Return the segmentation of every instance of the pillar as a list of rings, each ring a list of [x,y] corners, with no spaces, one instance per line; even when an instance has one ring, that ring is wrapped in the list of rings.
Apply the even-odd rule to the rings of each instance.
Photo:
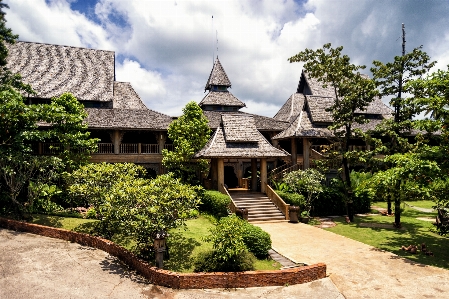
[[[210,168],[212,183],[212,188],[215,190],[219,190],[218,183],[218,175],[217,164],[217,160],[216,158],[212,158],[211,161],[211,168]]]
[[[114,154],[120,154],[120,148],[122,133],[121,135],[119,130],[114,130],[113,132],[112,141],[114,148]]]
[[[166,134],[162,132],[161,132],[157,135],[158,139],[157,137],[159,148],[159,153],[162,154],[162,150],[164,149],[166,140]]]
[[[218,191],[222,192],[222,193],[226,194],[226,192],[224,189],[224,159],[222,158],[218,158],[217,161],[217,168],[218,186]]]
[[[291,138],[291,153],[292,165],[296,165],[297,163],[297,153],[296,138]]]
[[[257,158],[252,158],[251,161],[251,190],[253,191],[257,191]]]
[[[260,161],[260,171],[261,187],[261,191],[262,193],[266,193],[267,174],[267,159],[265,158],[261,158]]]
[[[310,158],[309,160],[310,154],[310,142],[307,138],[303,138],[303,169],[305,170],[309,168],[310,166]]]

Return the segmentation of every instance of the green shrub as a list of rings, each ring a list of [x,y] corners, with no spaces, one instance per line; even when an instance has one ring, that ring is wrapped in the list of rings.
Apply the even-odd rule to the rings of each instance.
[[[305,203],[305,200],[303,195],[298,193],[294,193],[282,191],[276,191],[276,192],[284,201],[286,203],[291,205],[303,207]]]
[[[254,270],[255,257],[249,252],[243,251],[233,257],[232,260],[228,260],[226,261],[220,258],[216,251],[212,250],[198,256],[195,260],[194,265],[194,272],[232,272],[249,271]]]
[[[243,240],[248,250],[252,253],[258,258],[265,258],[268,256],[268,252],[271,248],[272,243],[271,240],[270,235],[259,227],[253,225],[245,221],[243,236]]]
[[[218,191],[208,190],[203,193],[201,204],[199,206],[200,210],[210,213],[218,218],[224,217],[228,216],[228,207],[231,201],[231,199],[226,195]]]

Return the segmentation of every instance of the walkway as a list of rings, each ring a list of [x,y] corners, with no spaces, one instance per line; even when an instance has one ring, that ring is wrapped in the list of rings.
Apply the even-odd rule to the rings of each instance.
[[[278,287],[272,287],[237,289],[185,290],[175,290],[150,284],[140,276],[129,270],[113,257],[100,250],[82,246],[78,244],[31,234],[0,229],[0,298],[4,299],[43,298],[69,298],[73,299],[96,298],[137,298],[170,299],[249,298],[267,298],[344,299],[330,279],[326,278],[306,284]]]
[[[309,264],[324,262],[327,266],[327,272],[336,286],[346,299],[371,298],[449,298],[449,271],[435,267],[418,264],[388,252],[380,251],[371,246],[347,238],[322,229],[300,223],[296,224],[284,222],[276,223],[256,223],[257,226],[270,233],[273,243],[273,248],[281,254],[297,262],[302,262]]]

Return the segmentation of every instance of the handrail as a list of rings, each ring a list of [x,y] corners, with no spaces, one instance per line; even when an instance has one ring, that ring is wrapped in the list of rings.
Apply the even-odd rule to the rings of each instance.
[[[297,163],[299,164],[292,165],[275,174],[270,176],[270,179],[272,179],[276,180],[283,176],[283,175],[292,171],[298,170],[303,168],[303,167],[302,163]]]
[[[229,205],[229,208],[233,214],[234,212],[235,214],[237,207],[231,196],[228,191],[227,188],[225,188],[223,184],[221,185],[222,187],[225,191],[225,192],[229,197],[231,201]]]
[[[266,194],[269,199],[273,202],[284,215],[286,220],[289,220],[289,207],[290,205],[285,203],[281,197],[267,184],[265,182],[266,188]]]

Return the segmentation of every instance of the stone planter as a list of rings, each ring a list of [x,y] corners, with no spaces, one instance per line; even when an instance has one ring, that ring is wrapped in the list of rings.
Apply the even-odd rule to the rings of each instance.
[[[300,222],[299,221],[298,215],[299,213],[299,207],[297,206],[289,206],[289,222],[296,223]]]
[[[236,216],[237,216],[245,220],[248,220],[248,208],[237,208],[235,212]]]

